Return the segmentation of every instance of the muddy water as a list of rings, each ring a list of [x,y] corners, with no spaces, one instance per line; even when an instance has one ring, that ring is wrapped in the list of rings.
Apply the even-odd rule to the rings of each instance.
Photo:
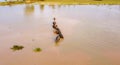
[[[120,61],[119,63],[120,57],[120,6],[118,5],[98,5],[100,6],[92,5],[58,5],[54,6],[44,5],[16,5],[14,6],[0,6],[0,65],[120,65]],[[53,17],[56,17],[58,19],[56,21],[64,36],[64,40],[63,40],[56,44],[54,40],[56,36],[53,32],[52,24],[53,20]],[[25,47],[23,49],[18,51],[14,51],[10,49],[14,45],[21,45]],[[43,50],[40,52],[34,52],[33,49],[39,47]]]

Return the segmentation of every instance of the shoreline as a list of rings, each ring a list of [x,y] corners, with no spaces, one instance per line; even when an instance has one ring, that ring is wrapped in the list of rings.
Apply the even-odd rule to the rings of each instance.
[[[16,2],[0,2],[0,6],[13,5],[26,4],[34,4],[47,5],[120,5],[120,1],[112,1],[114,2],[108,1],[93,1],[81,2],[82,1],[76,2],[74,2],[70,1],[72,2],[60,1],[62,2],[57,1],[51,2],[53,1],[46,1],[32,2],[28,2],[18,1],[20,2],[14,1]]]

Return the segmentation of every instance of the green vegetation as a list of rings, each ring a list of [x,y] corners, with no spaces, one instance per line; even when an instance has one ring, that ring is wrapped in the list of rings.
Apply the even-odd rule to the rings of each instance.
[[[34,52],[41,52],[43,50],[40,48],[36,48],[35,47]]]
[[[0,5],[5,5],[18,4],[23,4],[36,3],[41,4],[45,5],[43,4],[55,5],[56,4],[61,5],[65,5],[74,4],[72,5],[76,4],[78,5],[79,4],[84,5],[82,4],[86,5],[93,4],[97,5],[102,4],[117,5],[116,4],[120,5],[120,0],[25,0],[21,1],[18,0],[14,1],[10,2],[12,1],[0,2]]]
[[[24,48],[23,46],[15,45],[10,49],[14,50],[12,51],[21,50]]]
[[[22,1],[16,1],[12,2],[0,2],[0,5],[4,6],[5,5],[11,5],[20,4],[24,4],[24,2]]]
[[[13,45],[13,47],[9,49],[12,49],[14,51],[22,50],[24,47],[19,45]],[[41,52],[43,50],[40,48],[36,48],[32,51],[37,52]]]
[[[52,0],[53,1],[49,0],[44,0],[46,1],[41,1],[38,3],[43,4],[48,4],[52,5],[56,4],[61,5],[67,5],[65,4],[70,5],[89,5],[93,4],[97,5],[101,4],[102,5],[106,4],[107,6],[107,4],[111,5],[115,5],[118,4],[119,5],[120,4],[120,0],[56,0],[58,1]]]

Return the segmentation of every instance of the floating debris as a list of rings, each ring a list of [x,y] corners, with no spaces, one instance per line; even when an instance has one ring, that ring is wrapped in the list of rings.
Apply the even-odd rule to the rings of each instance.
[[[12,51],[21,50],[24,48],[23,46],[15,45],[10,49],[14,50]]]
[[[34,52],[41,52],[43,50],[40,48],[36,48],[35,47]]]

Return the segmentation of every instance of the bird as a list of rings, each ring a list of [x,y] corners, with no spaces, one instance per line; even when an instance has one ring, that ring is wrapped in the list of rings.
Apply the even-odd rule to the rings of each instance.
[[[55,16],[53,19],[54,20],[56,20]]]
[[[54,30],[55,35],[56,34],[59,34],[59,31],[58,30]]]
[[[56,22],[54,20],[53,25],[56,25]]]
[[[56,20],[55,22],[56,18],[54,16],[53,21],[54,19],[53,24],[54,25],[56,25]]]
[[[55,40],[56,43],[60,41],[60,36],[58,35]]]
[[[56,29],[57,29],[57,25],[53,25],[53,28]]]
[[[57,30],[60,37],[60,38],[64,38],[64,37],[61,32],[59,28],[54,28]]]

